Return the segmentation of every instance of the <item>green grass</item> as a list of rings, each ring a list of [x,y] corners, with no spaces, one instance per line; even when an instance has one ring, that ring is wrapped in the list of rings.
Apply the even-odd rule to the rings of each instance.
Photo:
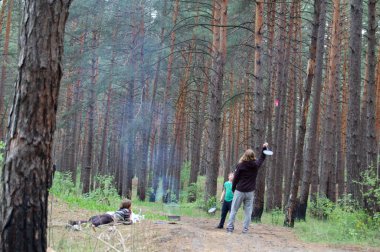
[[[298,238],[306,242],[321,243],[335,244],[344,245],[363,245],[375,247],[380,247],[380,230],[371,230],[369,229],[362,233],[357,232],[355,228],[351,228],[346,229],[339,224],[328,221],[323,221],[314,219],[309,217],[305,223],[304,221],[295,223],[295,232]]]

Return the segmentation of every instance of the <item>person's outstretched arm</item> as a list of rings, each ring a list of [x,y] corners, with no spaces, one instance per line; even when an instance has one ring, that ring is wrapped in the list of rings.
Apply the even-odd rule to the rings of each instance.
[[[264,161],[265,161],[266,155],[262,152],[267,149],[268,143],[264,143],[263,146],[261,154],[259,159],[255,161],[255,164],[257,168],[260,168]]]

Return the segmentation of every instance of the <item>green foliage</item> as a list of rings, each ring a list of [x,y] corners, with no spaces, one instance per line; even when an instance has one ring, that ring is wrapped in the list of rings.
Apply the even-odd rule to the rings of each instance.
[[[372,214],[376,214],[375,213],[380,211],[380,179],[377,175],[376,169],[373,167],[371,167],[365,171],[361,173],[362,181],[360,183],[365,189],[363,193],[366,205],[366,209]]]
[[[196,183],[192,183],[188,186],[187,191],[187,198],[188,202],[195,202],[197,198],[198,192],[198,188]]]
[[[0,141],[0,165],[3,165],[4,158],[4,154],[5,144],[4,142]]]
[[[71,173],[69,172],[65,172],[63,173],[59,172],[55,172],[54,177],[53,185],[50,191],[52,194],[61,196],[62,197],[66,197],[71,195],[76,194],[77,191],[73,182],[71,178]]]
[[[318,198],[315,203],[310,203],[308,210],[311,216],[307,222],[301,222],[294,226],[301,239],[310,242],[316,242],[350,244],[365,244],[373,246],[380,245],[380,219],[378,214],[371,216],[362,209],[360,209],[359,204],[353,199],[351,195],[347,195],[335,204],[326,198]]]
[[[218,209],[220,208],[218,207],[216,197],[213,197],[209,198],[207,202],[204,199],[204,197],[200,198],[198,198],[196,202],[197,207],[205,211],[208,211],[210,208],[215,207]]]
[[[318,219],[322,220],[326,220],[329,215],[331,214],[335,207],[335,204],[325,197],[320,197],[310,203],[309,211],[311,215],[312,216]]]
[[[188,186],[188,183],[190,178],[191,162],[189,161],[185,161],[187,162],[184,162],[181,168],[181,188],[184,189]]]
[[[104,175],[97,175],[96,180],[97,188],[89,193],[88,197],[93,199],[99,202],[100,203],[111,204],[109,203],[120,199],[120,197],[114,185],[113,177],[112,176]]]
[[[275,209],[271,211],[271,223],[274,225],[279,225],[280,223],[280,218],[283,217],[283,212],[280,208],[276,207]]]
[[[80,188],[75,186],[71,178],[71,174],[68,172],[66,173],[56,172],[54,176],[53,186],[50,191],[54,196],[62,199],[71,206],[74,206],[91,210],[104,211],[108,211],[115,210],[119,206],[121,198],[117,194],[117,192],[112,183],[112,177],[108,176],[100,177],[96,178],[99,184],[98,188],[92,191],[86,195],[82,195]]]

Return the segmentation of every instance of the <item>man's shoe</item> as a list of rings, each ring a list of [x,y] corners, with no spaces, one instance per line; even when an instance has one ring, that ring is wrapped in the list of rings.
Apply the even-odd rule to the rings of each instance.
[[[244,228],[242,232],[244,234],[248,233],[248,229],[246,228]]]
[[[223,226],[218,225],[216,228],[217,229],[223,229]]]

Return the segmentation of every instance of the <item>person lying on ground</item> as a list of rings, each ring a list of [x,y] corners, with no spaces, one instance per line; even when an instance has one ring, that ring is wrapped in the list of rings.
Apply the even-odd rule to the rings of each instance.
[[[242,203],[244,204],[244,214],[243,233],[247,233],[251,219],[251,216],[253,208],[254,193],[256,184],[256,179],[259,169],[263,163],[265,159],[265,155],[263,151],[267,149],[268,143],[264,143],[262,151],[260,158],[256,161],[255,155],[252,149],[247,149],[240,159],[235,172],[233,181],[232,186],[232,190],[234,194],[228,223],[227,228],[227,232],[232,233],[234,229],[234,225],[236,214]]]
[[[220,200],[221,203],[223,203],[222,208],[221,215],[221,219],[219,225],[216,227],[219,229],[223,229],[226,217],[228,212],[231,212],[231,206],[233,197],[232,186],[232,182],[234,177],[234,173],[232,172],[230,172],[228,178],[229,180],[224,183],[222,194]]]
[[[114,222],[121,222],[124,224],[132,224],[131,217],[132,212],[131,209],[131,204],[132,204],[130,200],[125,199],[121,202],[119,210],[99,215],[92,216],[89,220],[81,221],[74,221],[70,220],[69,223],[71,225],[79,225],[83,223],[90,223],[94,226],[97,227],[100,225],[108,224]]]

